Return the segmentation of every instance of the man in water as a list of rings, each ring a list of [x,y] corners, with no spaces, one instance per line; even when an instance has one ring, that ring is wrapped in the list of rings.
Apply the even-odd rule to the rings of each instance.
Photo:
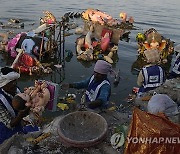
[[[86,90],[85,92],[86,100],[88,108],[92,109],[101,108],[99,109],[106,108],[107,108],[111,91],[111,85],[107,77],[108,74],[113,72],[112,67],[112,65],[107,62],[103,60],[98,60],[95,65],[94,70],[94,72],[92,76],[84,80],[79,82],[69,83],[62,84],[62,89],[72,88],[81,89],[85,88]]]

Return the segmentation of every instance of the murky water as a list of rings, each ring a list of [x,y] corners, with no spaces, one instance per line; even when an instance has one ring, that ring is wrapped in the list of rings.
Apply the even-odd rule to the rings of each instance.
[[[112,94],[111,101],[115,102],[119,104],[124,102],[124,100],[131,91],[133,86],[137,86],[136,83],[137,75],[134,75],[131,71],[132,64],[136,61],[137,55],[137,43],[135,37],[138,32],[143,32],[148,29],[153,27],[161,34],[165,37],[170,39],[175,42],[175,45],[180,43],[180,35],[179,31],[180,23],[180,18],[179,14],[180,10],[180,0],[158,0],[160,1],[152,0],[151,1],[145,0],[136,0],[132,1],[124,0],[110,0],[112,1],[106,0],[101,1],[99,0],[88,0],[84,1],[80,0],[50,0],[52,1],[46,0],[35,1],[31,0],[1,0],[0,7],[0,22],[6,22],[10,18],[19,18],[23,21],[25,25],[25,29],[17,29],[16,32],[27,31],[37,27],[39,24],[39,18],[44,15],[41,13],[45,10],[49,10],[60,20],[64,13],[71,11],[72,12],[81,12],[88,8],[92,8],[99,9],[108,13],[115,18],[119,18],[119,13],[123,11],[127,12],[128,16],[133,16],[135,20],[134,26],[138,28],[136,30],[132,30],[129,36],[130,38],[129,42],[123,41],[119,41],[118,57],[118,61],[114,67],[116,69],[120,69],[122,79],[117,87],[112,87]],[[86,65],[77,61],[75,54],[75,39],[79,36],[73,35],[66,38],[65,50],[72,50],[74,54],[73,58],[65,64],[65,80],[62,82],[67,82],[78,81],[91,75],[93,69],[94,63]],[[23,87],[31,85],[35,77],[24,76],[19,83],[19,85],[23,90]],[[39,78],[43,79],[53,79],[54,82],[60,82],[60,77],[57,73],[53,73],[55,74],[41,77]],[[1,56],[1,66],[8,65]],[[7,31],[4,29],[0,29],[0,31]],[[31,23],[35,23],[33,27]],[[114,79],[109,79],[112,81]],[[59,92],[62,94],[64,92]]]

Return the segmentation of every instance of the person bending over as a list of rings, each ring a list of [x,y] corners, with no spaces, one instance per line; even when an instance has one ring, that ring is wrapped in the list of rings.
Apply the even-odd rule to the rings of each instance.
[[[107,108],[111,92],[111,85],[107,77],[108,73],[112,73],[113,72],[112,67],[112,65],[107,62],[103,60],[98,60],[95,65],[94,70],[94,72],[92,76],[82,81],[78,82],[70,83],[66,83],[62,84],[62,89],[68,88],[85,89],[86,89],[85,93],[86,99],[86,101],[88,108],[93,109],[99,108],[100,109]]]

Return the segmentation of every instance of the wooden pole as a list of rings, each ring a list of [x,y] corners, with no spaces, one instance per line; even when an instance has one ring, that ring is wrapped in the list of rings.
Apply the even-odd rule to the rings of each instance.
[[[43,49],[44,37],[45,33],[43,31],[41,44],[40,48],[39,61],[41,62],[42,51]]]

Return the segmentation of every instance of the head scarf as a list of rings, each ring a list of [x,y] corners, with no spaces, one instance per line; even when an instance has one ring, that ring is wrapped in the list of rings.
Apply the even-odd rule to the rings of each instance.
[[[109,63],[103,60],[98,60],[95,65],[94,70],[95,72],[106,75],[109,73],[112,73],[113,72],[112,67],[113,66]]]
[[[20,74],[16,72],[13,71],[6,74],[7,75],[2,75],[4,74],[0,71],[0,88],[4,86],[10,82],[19,78],[20,76]]]
[[[147,111],[153,114],[156,114],[160,112],[162,112],[166,114],[167,116],[171,115],[176,114],[177,110],[178,112],[177,105],[168,95],[164,94],[157,94],[153,96],[152,96],[148,103],[147,109],[149,110]]]

